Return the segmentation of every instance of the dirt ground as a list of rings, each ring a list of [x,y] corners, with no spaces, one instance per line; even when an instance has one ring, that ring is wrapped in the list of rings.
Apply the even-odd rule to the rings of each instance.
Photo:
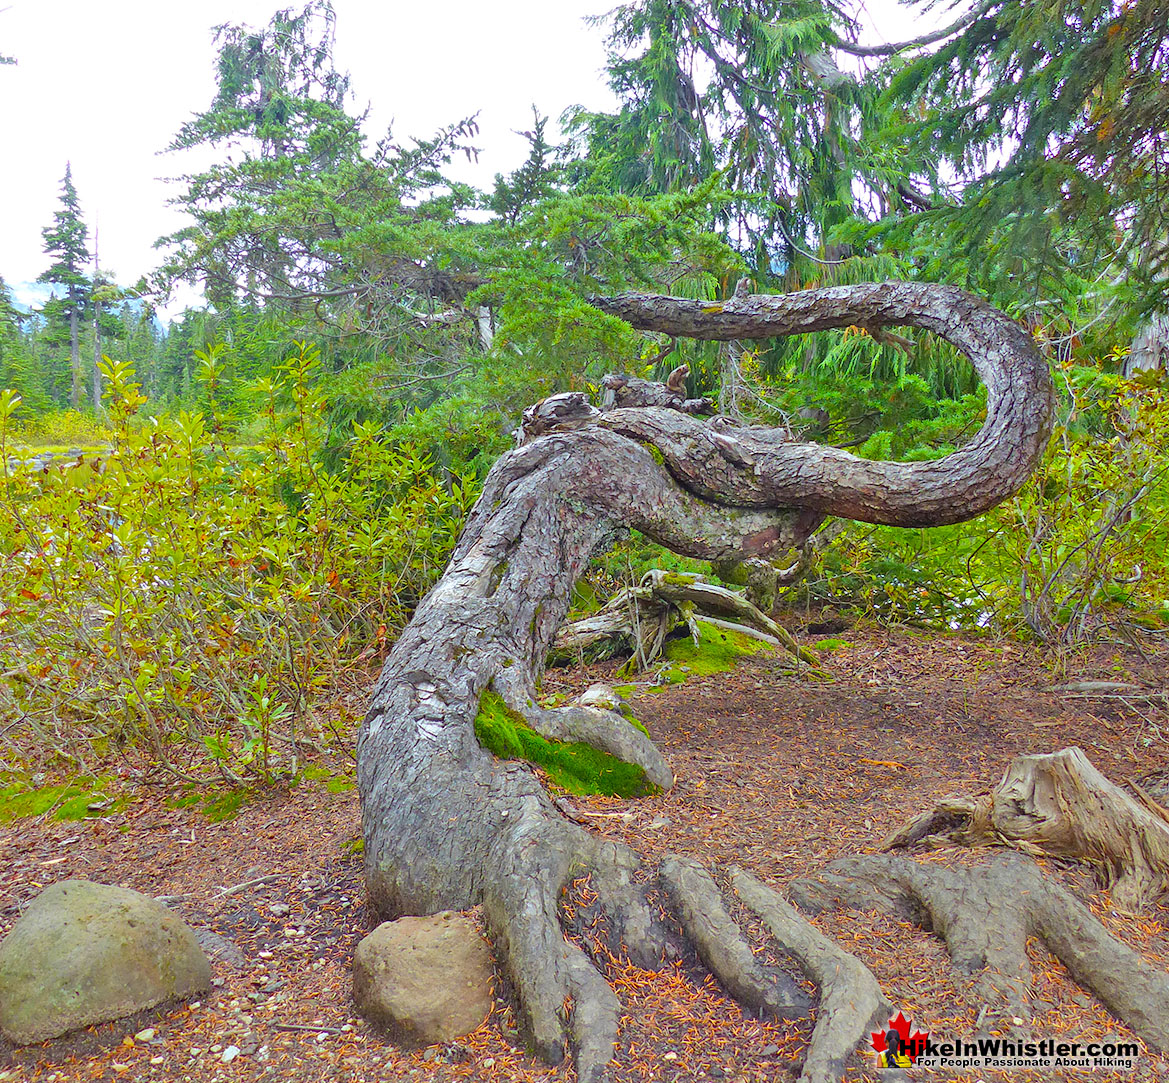
[[[1106,776],[1119,783],[1169,768],[1169,715],[1138,699],[1090,698],[1057,687],[1073,680],[1131,680],[1154,691],[1169,686],[1169,644],[1151,640],[1143,650],[1099,647],[1057,676],[1035,650],[1018,644],[853,629],[827,662],[836,679],[828,685],[803,681],[766,657],[745,661],[735,673],[696,678],[659,694],[637,694],[630,701],[674,766],[679,782],[670,793],[644,800],[566,798],[578,818],[652,859],[667,850],[746,867],[779,888],[836,857],[873,851],[889,831],[945,794],[993,786],[1013,756],[1079,745]],[[42,887],[70,876],[94,879],[165,897],[191,924],[211,930],[216,988],[201,1000],[20,1050],[0,1044],[0,1080],[418,1080],[572,1080],[572,1068],[542,1066],[523,1051],[510,1008],[501,1000],[482,1028],[458,1043],[407,1053],[393,1048],[355,1016],[349,998],[348,962],[356,942],[377,922],[363,900],[357,795],[333,779],[251,799],[234,819],[213,823],[197,808],[174,808],[170,787],[136,794],[123,812],[85,821],[19,820],[0,828],[0,936]],[[602,961],[626,1008],[613,1080],[795,1080],[812,1021],[780,1025],[747,1017],[692,960],[652,975],[611,959]],[[914,926],[874,913],[837,912],[815,922],[872,969],[892,1003],[933,1036],[971,1035],[981,1006],[937,939]],[[1133,1038],[1036,943],[1031,1036],[1088,1040],[1110,1035]],[[1106,926],[1160,968],[1169,970],[1169,905],[1122,915],[1082,868],[1048,862],[1044,868],[1086,901]],[[911,1075],[969,1081],[1056,1079],[1169,1080],[1169,1058],[1148,1051],[1134,1073],[981,1072],[947,1077],[915,1068]],[[604,674],[597,669],[550,673],[547,690],[578,690]],[[858,1060],[848,1080],[879,1078],[869,1061]]]

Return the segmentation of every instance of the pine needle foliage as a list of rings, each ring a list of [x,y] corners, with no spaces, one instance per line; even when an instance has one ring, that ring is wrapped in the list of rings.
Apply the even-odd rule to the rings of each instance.
[[[930,192],[930,207],[884,222],[883,242],[894,247],[931,248],[944,259],[958,258],[952,280],[965,281],[1001,299],[1058,295],[1062,277],[1100,289],[1123,283],[1134,311],[1163,307],[1169,295],[1169,142],[1169,8],[1157,0],[1117,3],[1109,0],[1000,0],[979,5],[962,31],[936,48],[886,66],[874,137],[903,160],[906,178]]]

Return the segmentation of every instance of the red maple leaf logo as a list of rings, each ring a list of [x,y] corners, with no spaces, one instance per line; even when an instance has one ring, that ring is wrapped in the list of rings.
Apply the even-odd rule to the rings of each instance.
[[[874,1051],[878,1056],[878,1066],[885,1067],[904,1066],[915,1062],[924,1049],[928,1036],[928,1032],[912,1030],[912,1021],[907,1019],[900,1010],[897,1015],[890,1019],[888,1027],[885,1031],[871,1032],[871,1044]]]

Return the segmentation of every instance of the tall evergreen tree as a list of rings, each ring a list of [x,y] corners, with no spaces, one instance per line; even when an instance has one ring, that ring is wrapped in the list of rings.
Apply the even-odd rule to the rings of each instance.
[[[579,147],[588,153],[579,170],[586,182],[638,193],[684,190],[718,170],[739,197],[726,205],[723,223],[762,276],[787,273],[805,248],[819,249],[830,229],[853,213],[879,205],[883,192],[881,163],[861,153],[856,139],[875,98],[870,88],[836,66],[829,50],[856,29],[841,5],[820,0],[754,0],[747,4],[713,0],[631,0],[609,13],[609,81],[622,106],[616,114],[578,112],[568,118]]]
[[[61,206],[54,214],[54,223],[43,230],[44,250],[54,261],[37,280],[64,288],[64,295],[56,309],[63,319],[67,319],[69,327],[71,385],[70,403],[73,409],[79,409],[84,395],[79,336],[80,322],[87,306],[88,280],[82,270],[91,257],[87,247],[88,230],[82,218],[78,196],[71,175],[71,166],[68,162],[62,183]]]
[[[917,254],[922,271],[981,288],[1006,304],[1060,298],[1079,308],[1086,292],[1107,298],[1111,287],[1121,288],[1130,309],[1165,309],[1169,304],[1169,9],[1159,0],[982,0],[951,28],[949,39],[882,68],[881,123],[871,132],[889,152],[896,148],[911,186],[929,194],[893,220],[882,241]]]
[[[302,11],[280,10],[264,29],[228,25],[218,28],[217,94],[209,109],[184,125],[168,149],[209,148],[221,157],[210,169],[180,178],[186,189],[173,200],[191,219],[190,225],[164,240],[173,247],[161,274],[164,285],[182,279],[203,285],[209,300],[224,314],[239,302],[272,305],[298,319],[323,320],[350,334],[356,325],[378,336],[391,336],[419,303],[443,302],[457,280],[455,260],[448,258],[438,275],[423,256],[428,245],[445,243],[441,227],[454,221],[461,207],[475,203],[471,189],[446,183],[439,171],[475,130],[467,120],[411,147],[396,146],[389,135],[369,149],[361,130],[362,115],[347,113],[348,79],[333,66],[334,14],[328,0],[312,0]],[[420,241],[409,235],[417,229],[431,233]],[[474,284],[458,286],[465,295]]]

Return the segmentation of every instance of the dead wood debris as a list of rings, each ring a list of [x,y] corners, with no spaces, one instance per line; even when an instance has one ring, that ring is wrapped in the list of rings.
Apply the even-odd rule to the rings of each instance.
[[[1071,747],[1046,755],[1019,756],[1009,766],[999,784],[988,794],[944,799],[888,836],[881,849],[905,848],[933,836],[943,835],[949,842],[972,846],[1007,845],[1030,854],[1073,859],[1091,864],[1117,905],[1135,911],[1169,894],[1169,812],[1135,783],[1136,799],[1105,778],[1078,747]]]
[[[829,679],[816,656],[741,593],[709,582],[702,575],[671,573],[652,568],[635,587],[623,589],[595,614],[562,625],[553,643],[554,654],[575,659],[584,651],[604,656],[629,648],[643,669],[659,657],[668,634],[680,625],[693,629],[695,617],[783,648],[804,667],[802,673],[820,679]]]

